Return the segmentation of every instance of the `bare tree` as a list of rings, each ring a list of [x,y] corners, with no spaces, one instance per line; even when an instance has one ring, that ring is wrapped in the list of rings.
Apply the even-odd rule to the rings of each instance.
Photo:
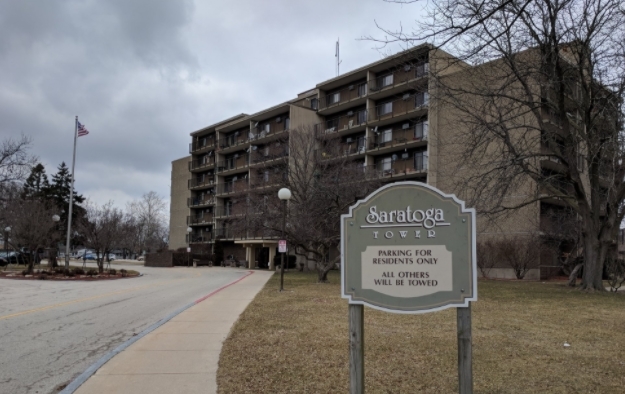
[[[319,282],[327,282],[327,273],[341,260],[338,252],[340,237],[340,215],[347,212],[348,207],[374,190],[381,184],[381,180],[367,171],[364,162],[355,160],[340,147],[336,140],[332,140],[310,128],[301,128],[290,132],[287,140],[282,141],[289,146],[289,155],[275,159],[256,174],[252,174],[251,182],[259,187],[248,195],[245,219],[238,221],[238,225],[250,236],[259,236],[272,237],[281,236],[282,228],[282,203],[277,196],[278,187],[287,187],[291,190],[292,196],[288,203],[286,233],[287,240],[296,254],[315,264]],[[277,182],[265,182],[275,187],[263,188],[262,183],[271,176],[277,178]]]
[[[36,158],[28,154],[28,150],[32,143],[31,139],[23,135],[18,138],[7,138],[0,142],[0,188],[4,188],[7,184],[18,181],[23,181],[28,175],[32,166],[36,165]]]
[[[603,291],[602,275],[604,262],[624,215],[625,177],[623,122],[625,83],[625,15],[621,0],[511,0],[495,2],[460,0],[431,2],[428,21],[419,25],[414,35],[398,32],[393,39],[410,43],[416,40],[431,40],[457,57],[458,61],[445,67],[432,67],[430,92],[442,111],[448,113],[448,122],[442,127],[465,131],[453,141],[440,141],[440,146],[448,145],[446,160],[458,164],[447,176],[450,185],[484,215],[497,215],[542,202],[570,207],[579,217],[584,253],[582,288]]]
[[[164,244],[166,245],[168,236],[167,233],[167,221],[166,210],[167,206],[163,198],[153,191],[151,191],[143,195],[142,199],[128,203],[127,213],[134,217],[135,222],[138,227],[138,231],[136,234],[138,237],[138,243],[141,251],[150,251],[162,249]]]
[[[120,242],[122,234],[121,230],[123,221],[123,212],[119,209],[114,207],[112,201],[101,206],[88,200],[85,204],[85,215],[78,221],[77,230],[83,238],[85,245],[96,253],[96,260],[98,267],[99,273],[104,273],[104,263],[113,247]]]
[[[27,270],[31,274],[35,265],[38,261],[39,257],[38,250],[43,247],[49,246],[53,239],[59,236],[54,234],[56,230],[56,224],[52,218],[56,213],[51,205],[39,199],[28,199],[14,198],[6,203],[4,214],[4,222],[11,227],[11,234],[12,246],[16,248],[20,246],[26,247],[30,254]]]

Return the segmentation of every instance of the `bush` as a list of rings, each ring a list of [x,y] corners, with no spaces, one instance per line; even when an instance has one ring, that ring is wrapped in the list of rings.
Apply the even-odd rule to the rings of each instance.
[[[615,292],[625,283],[625,260],[620,259],[616,259],[608,257],[606,258],[604,267],[610,287],[610,291]]]
[[[27,275],[28,274],[28,270],[24,270],[21,272],[23,276]]]
[[[116,269],[109,269],[109,272],[108,270],[109,275],[116,275],[117,272]]]
[[[68,271],[64,274],[69,277],[74,277],[75,275],[75,273],[71,271],[67,270],[65,271]]]
[[[48,278],[47,274],[40,274],[38,277],[39,280],[47,280]]]
[[[289,255],[287,260],[286,256],[285,255],[286,265],[285,263],[285,268],[289,269],[290,268],[296,268],[296,263],[297,257],[293,255]],[[274,258],[274,265],[275,267],[279,267],[281,262],[281,254],[277,253]]]
[[[120,272],[122,277],[127,277],[128,275],[127,270],[123,269],[121,269]]]
[[[87,276],[93,276],[98,274],[98,271],[92,268],[93,269],[89,269],[86,273]]]
[[[81,268],[74,268],[73,272],[74,272],[75,275],[84,275],[85,273],[85,271]]]

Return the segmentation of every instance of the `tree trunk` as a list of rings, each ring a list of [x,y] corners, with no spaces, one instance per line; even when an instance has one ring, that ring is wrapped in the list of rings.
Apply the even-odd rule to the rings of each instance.
[[[33,252],[30,252],[30,258],[29,258],[27,270],[28,274],[33,274],[34,269],[35,255]]]
[[[331,264],[323,265],[319,264],[317,265],[318,277],[318,282],[321,283],[328,283],[327,275],[332,268],[334,264],[333,263]]]
[[[601,242],[595,237],[591,238],[592,235],[585,237],[584,243],[584,271],[583,271],[581,288],[585,290],[605,291],[602,279],[603,269],[603,265],[607,251],[607,245]]]
[[[569,276],[568,286],[574,287],[576,285],[576,281],[579,271],[583,266],[583,264],[582,263],[578,263],[571,272]]]

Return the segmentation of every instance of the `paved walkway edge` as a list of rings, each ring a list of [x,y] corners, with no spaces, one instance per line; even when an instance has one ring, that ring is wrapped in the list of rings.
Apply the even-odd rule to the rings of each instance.
[[[233,285],[244,279],[255,272],[249,270],[247,274],[213,291],[207,295],[175,311],[169,315],[145,329],[145,330],[129,339],[119,346],[102,357],[89,367],[60,392],[60,394],[72,394],[94,374],[98,369],[115,356],[137,341],[186,310],[228,287]]]

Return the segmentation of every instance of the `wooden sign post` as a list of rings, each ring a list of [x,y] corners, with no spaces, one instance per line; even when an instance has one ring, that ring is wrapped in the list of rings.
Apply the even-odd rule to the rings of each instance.
[[[426,184],[415,182],[398,182],[380,188],[350,208],[349,213],[341,216],[342,297],[349,300],[350,366],[350,394],[364,394],[364,305],[391,313],[417,314],[437,311],[457,307],[459,393],[464,394],[472,393],[471,309],[470,302],[477,300],[477,283],[475,225],[475,210],[466,208],[454,195],[448,195]]]

